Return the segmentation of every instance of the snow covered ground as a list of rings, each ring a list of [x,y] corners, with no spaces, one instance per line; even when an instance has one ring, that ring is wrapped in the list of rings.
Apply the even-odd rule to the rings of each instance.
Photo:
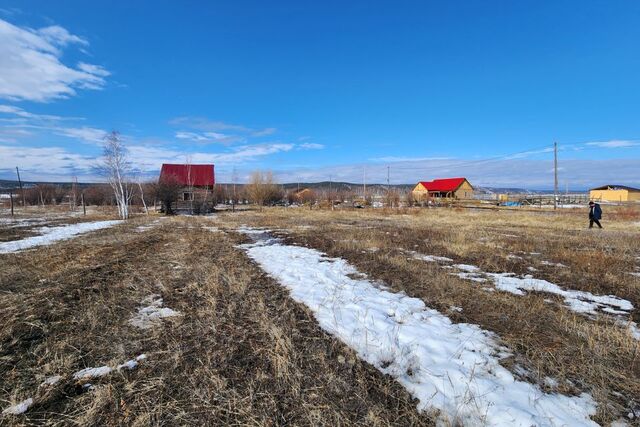
[[[538,425],[561,426],[596,426],[590,418],[596,411],[595,403],[589,394],[571,397],[565,395],[545,393],[537,386],[517,379],[498,362],[509,354],[499,343],[495,335],[475,325],[463,323],[453,324],[449,318],[435,310],[427,308],[422,300],[409,297],[403,293],[394,293],[366,279],[354,278],[363,276],[344,260],[330,257],[314,249],[284,244],[268,236],[265,231],[243,228],[242,232],[252,237],[256,242],[239,246],[266,272],[289,290],[293,298],[311,309],[321,327],[354,349],[358,355],[384,373],[392,376],[419,400],[419,410],[439,410],[442,424],[461,424],[467,426],[525,426]]]
[[[29,237],[24,239],[0,243],[0,253],[11,253],[39,246],[48,245],[58,241],[67,240],[81,234],[106,228],[114,226],[123,222],[118,220],[104,221],[86,222],[61,226],[55,227],[42,227],[37,230],[42,234],[37,236]]]
[[[466,280],[483,283],[490,280],[495,284],[495,289],[521,296],[525,296],[527,291],[550,293],[562,297],[567,308],[577,313],[591,315],[596,315],[599,311],[614,316],[616,323],[628,330],[635,339],[640,339],[640,330],[635,322],[630,321],[627,317],[634,307],[631,302],[613,295],[595,295],[589,292],[566,289],[543,279],[537,279],[530,275],[519,277],[513,273],[490,273],[482,271],[479,267],[465,264],[455,264],[442,266],[454,271],[452,274]],[[448,263],[447,258],[421,254],[411,251],[413,258],[429,262]],[[548,263],[551,265],[567,267],[561,264]],[[538,271],[534,269],[529,271]],[[489,290],[492,288],[483,288]]]

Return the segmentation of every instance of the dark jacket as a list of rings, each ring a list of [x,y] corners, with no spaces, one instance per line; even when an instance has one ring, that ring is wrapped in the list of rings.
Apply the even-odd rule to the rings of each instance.
[[[590,207],[589,213],[589,217],[590,219],[599,220],[602,218],[602,210],[599,204],[596,203],[593,207]]]

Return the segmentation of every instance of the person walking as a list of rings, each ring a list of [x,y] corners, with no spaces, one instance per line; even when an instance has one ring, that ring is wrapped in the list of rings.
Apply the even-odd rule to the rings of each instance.
[[[594,222],[598,227],[602,229],[603,228],[600,222],[600,221],[602,217],[602,210],[599,204],[592,201],[590,201],[589,204],[590,209],[589,212],[589,228],[593,228]]]

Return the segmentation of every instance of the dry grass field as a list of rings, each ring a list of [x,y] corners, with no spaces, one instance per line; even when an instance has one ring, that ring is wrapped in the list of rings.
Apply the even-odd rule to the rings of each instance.
[[[589,392],[598,407],[592,419],[603,426],[622,419],[632,426],[640,415],[640,337],[634,337],[634,322],[640,322],[640,276],[640,248],[640,211],[605,207],[605,230],[588,230],[585,211],[539,212],[448,209],[374,210],[338,211],[275,208],[198,217],[138,216],[124,223],[19,252],[0,253],[0,409],[32,399],[25,413],[0,415],[0,425],[435,425],[437,410],[417,411],[418,401],[392,377],[358,357],[358,353],[320,327],[312,309],[293,300],[286,288],[248,257],[240,245],[252,240],[237,230],[247,226],[265,228],[288,245],[304,246],[347,261],[368,279],[383,284],[391,292],[404,292],[450,318],[454,323],[471,324],[491,332],[510,354],[499,362],[519,380],[536,385],[546,393],[573,396]],[[0,244],[37,235],[40,223],[16,226],[4,216],[0,226]],[[630,310],[603,303],[590,311],[579,303],[595,304],[588,296],[615,296],[634,305]],[[54,226],[108,219],[105,212],[93,212],[88,217],[54,218]],[[530,290],[533,280],[545,281],[547,288]],[[562,292],[550,292],[555,284]],[[104,368],[88,373],[82,369]]]

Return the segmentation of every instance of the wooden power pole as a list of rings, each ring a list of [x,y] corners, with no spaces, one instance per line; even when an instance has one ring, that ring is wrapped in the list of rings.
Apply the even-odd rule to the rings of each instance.
[[[19,169],[16,165],[17,179],[18,177],[19,186],[22,198],[22,206],[25,207],[25,197],[21,180],[19,172]]]
[[[557,147],[557,142],[554,142],[554,210],[557,210],[558,186],[558,168]]]
[[[366,166],[364,166],[363,169],[363,198],[365,205],[366,203]]]

